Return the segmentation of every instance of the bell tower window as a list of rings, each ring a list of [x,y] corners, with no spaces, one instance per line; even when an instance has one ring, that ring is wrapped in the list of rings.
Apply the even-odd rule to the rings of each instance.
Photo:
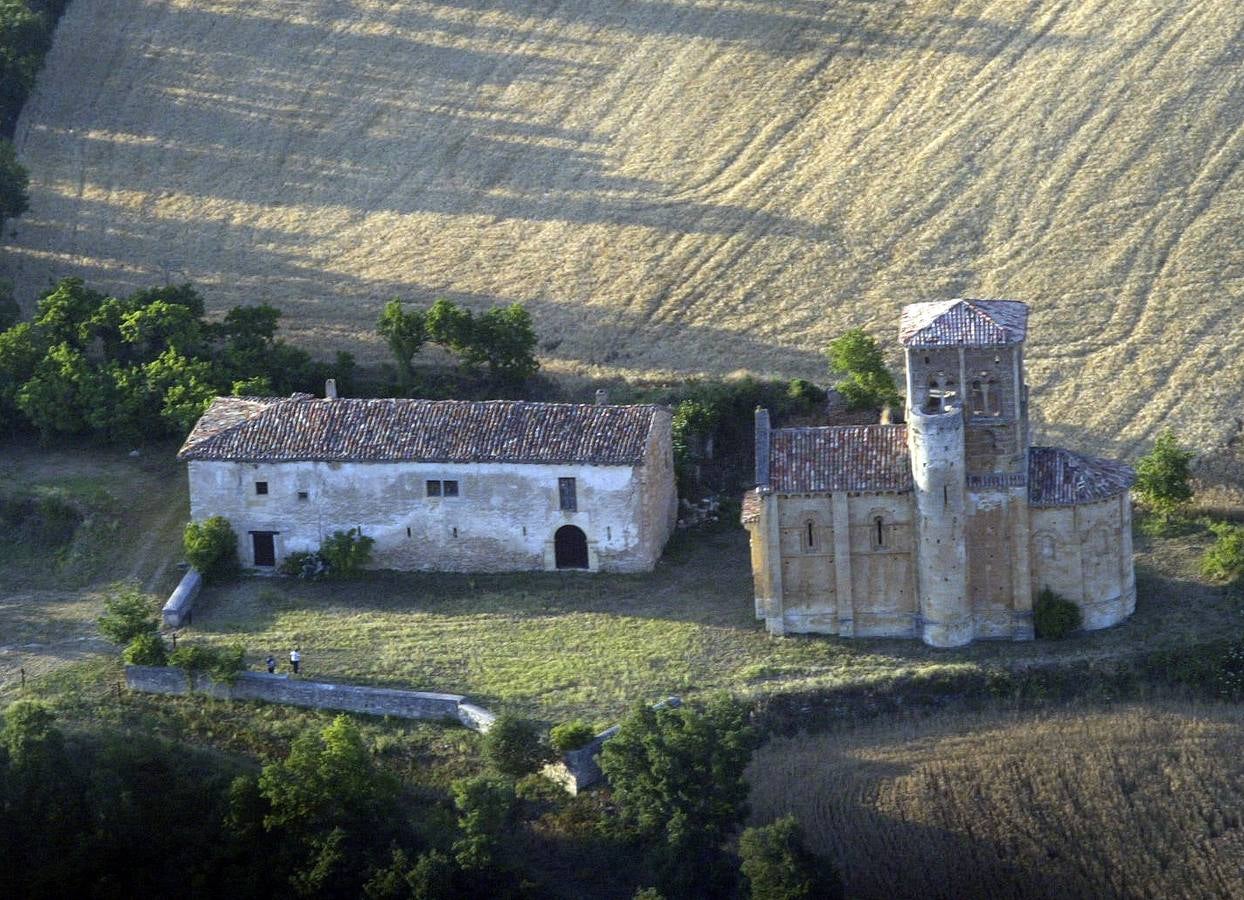
[[[956,383],[953,377],[944,372],[938,372],[928,378],[927,397],[923,409],[924,413],[939,413],[949,409],[956,394]]]
[[[997,381],[992,375],[986,372],[980,372],[972,379],[970,393],[971,411],[974,416],[998,416],[1001,412],[1001,407]]]

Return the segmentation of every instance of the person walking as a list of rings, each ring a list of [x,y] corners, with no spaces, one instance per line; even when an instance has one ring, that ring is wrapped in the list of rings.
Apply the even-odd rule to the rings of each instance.
[[[299,648],[295,647],[290,653],[290,661],[294,674],[298,674],[300,669],[301,655]]]
[[[274,674],[277,663],[275,657],[269,653],[266,660],[266,666],[269,674]]]

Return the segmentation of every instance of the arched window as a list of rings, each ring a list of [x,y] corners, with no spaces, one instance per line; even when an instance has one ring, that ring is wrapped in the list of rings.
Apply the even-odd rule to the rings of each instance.
[[[986,372],[979,372],[973,378],[970,385],[970,394],[971,414],[977,416],[1000,416],[1001,407],[997,381],[995,377]]]
[[[881,516],[874,516],[874,547],[880,549],[885,547],[885,537],[884,518]]]
[[[953,377],[944,372],[939,372],[928,377],[927,398],[923,408],[925,413],[939,413],[949,408],[956,394],[956,383]]]
[[[813,520],[808,520],[805,525],[805,532],[804,536],[805,542],[805,550],[812,553],[816,548],[815,524]]]

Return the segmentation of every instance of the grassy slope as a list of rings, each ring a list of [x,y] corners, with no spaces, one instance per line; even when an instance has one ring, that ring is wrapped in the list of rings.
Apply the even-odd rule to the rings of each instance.
[[[16,138],[32,174],[32,203],[0,265],[27,301],[49,277],[78,272],[118,289],[171,277],[205,284],[214,307],[266,298],[289,310],[297,334],[327,346],[363,341],[380,354],[370,330],[383,297],[449,295],[476,305],[521,299],[536,313],[548,369],[573,372],[756,371],[816,376],[822,368],[816,352],[838,329],[862,323],[889,337],[901,303],[961,293],[1016,296],[1034,302],[1032,381],[1047,440],[1124,453],[1169,421],[1204,449],[1223,444],[1244,395],[1242,192],[1244,188],[1244,35],[1234,0],[1164,3],[1123,0],[738,0],[691,2],[536,0],[323,3],[304,0],[74,0]]]
[[[852,897],[1239,897],[1244,890],[1241,868],[1244,767],[1237,747],[1244,736],[1244,713],[1237,707],[1152,704],[1111,708],[953,716],[866,728],[858,732],[776,739],[757,753],[750,772],[754,818],[761,823],[792,811],[808,829],[813,847],[837,860]]]

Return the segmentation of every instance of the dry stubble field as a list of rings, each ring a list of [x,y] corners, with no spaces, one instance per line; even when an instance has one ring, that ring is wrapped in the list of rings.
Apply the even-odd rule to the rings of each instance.
[[[1128,706],[949,716],[862,728],[859,732],[777,738],[757,752],[750,771],[754,820],[762,822],[793,812],[810,834],[813,848],[837,860],[852,898],[998,898],[1235,898],[1244,894],[1244,769],[1238,749],[1244,737],[1244,713],[1240,708],[1155,702]]]
[[[1031,377],[1046,439],[1104,452],[1133,453],[1166,422],[1202,449],[1221,447],[1237,432],[1244,393],[1244,127],[1244,24],[1234,0],[728,0],[721,2],[586,0],[74,0],[15,138],[32,175],[32,209],[6,236],[0,267],[27,303],[50,278],[77,273],[116,291],[171,278],[202,284],[215,311],[240,301],[269,300],[285,308],[293,337],[318,348],[343,347],[381,356],[371,328],[383,298],[450,296],[476,307],[521,300],[535,312],[547,370],[575,374],[723,373],[739,369],[786,376],[821,374],[820,347],[841,328],[861,324],[890,340],[902,303],[959,294],[1014,296],[1034,303]]]

